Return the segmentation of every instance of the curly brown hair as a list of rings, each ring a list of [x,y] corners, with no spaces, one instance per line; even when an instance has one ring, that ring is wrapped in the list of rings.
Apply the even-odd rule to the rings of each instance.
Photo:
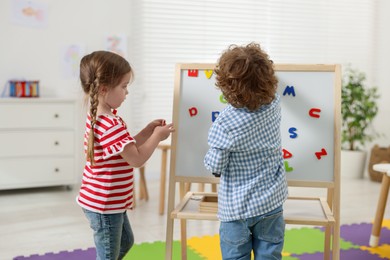
[[[275,75],[272,60],[270,60],[268,54],[262,50],[259,44],[253,42],[245,46],[230,45],[222,54],[218,61],[215,71],[216,75],[216,85],[222,92],[226,101],[236,108],[241,108],[245,107],[251,111],[253,111],[264,105],[271,103],[274,99],[278,81]]]

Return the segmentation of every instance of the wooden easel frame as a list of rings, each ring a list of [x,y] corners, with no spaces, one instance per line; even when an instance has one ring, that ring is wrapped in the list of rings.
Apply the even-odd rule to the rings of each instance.
[[[313,197],[307,196],[289,197],[284,206],[284,215],[286,224],[295,224],[302,225],[321,226],[325,227],[324,252],[324,259],[330,259],[332,253],[332,260],[339,260],[340,255],[340,160],[340,153],[341,145],[340,136],[341,120],[340,116],[341,106],[341,65],[304,65],[276,64],[275,71],[293,71],[334,72],[334,121],[333,126],[334,130],[333,173],[333,179],[330,181],[310,181],[288,180],[289,187],[312,188],[326,189],[326,197]],[[182,259],[186,260],[186,219],[201,220],[218,220],[216,214],[199,212],[196,200],[192,200],[193,196],[202,196],[209,193],[195,193],[184,189],[185,183],[206,183],[217,184],[220,179],[213,177],[192,177],[176,176],[175,172],[176,158],[176,148],[178,131],[172,135],[172,143],[168,197],[168,207],[166,241],[166,260],[172,260],[173,231],[174,219],[180,219],[181,223],[181,233]],[[174,97],[173,124],[178,125],[178,112],[180,93],[180,79],[182,70],[190,70],[194,69],[203,70],[215,69],[215,64],[178,64],[176,68]],[[180,184],[180,203],[175,207],[175,198],[176,182]]]

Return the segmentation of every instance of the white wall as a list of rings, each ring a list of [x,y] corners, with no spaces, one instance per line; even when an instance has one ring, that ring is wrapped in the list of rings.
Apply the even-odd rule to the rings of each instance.
[[[34,28],[13,24],[11,20],[11,0],[2,0],[0,4],[0,33],[1,37],[0,50],[0,89],[11,78],[39,79],[41,83],[41,96],[77,97],[81,98],[82,94],[78,79],[65,79],[61,73],[61,51],[64,46],[72,44],[85,45],[87,53],[95,50],[104,48],[104,40],[107,35],[124,34],[128,36],[128,46],[131,51],[132,42],[137,42],[143,39],[132,39],[132,32],[136,29],[132,28],[131,12],[134,2],[126,0],[86,0],[80,1],[72,0],[62,1],[36,0],[36,2],[47,4],[49,9],[48,22],[47,28]],[[390,90],[388,76],[388,62],[390,58],[390,30],[389,26],[390,22],[390,4],[388,0],[378,0],[374,41],[376,46],[376,53],[374,59],[374,70],[366,72],[370,82],[378,86],[381,97],[379,101],[379,113],[374,123],[376,131],[387,134],[367,145],[368,150],[375,142],[385,146],[390,146],[390,122],[388,118],[390,107],[387,103],[390,99]],[[160,162],[160,154],[158,150],[147,164],[147,178],[159,178]],[[128,101],[119,111],[127,122],[131,122],[132,112]],[[81,121],[83,121],[84,111],[80,110]],[[130,132],[133,127],[129,124]],[[354,10],[346,8],[346,11]],[[130,63],[133,57],[129,57]]]
[[[9,78],[39,79],[41,84],[41,96],[72,96],[79,95],[81,89],[77,79],[67,79],[62,76],[61,65],[61,53],[64,46],[75,44],[85,45],[87,52],[104,48],[104,37],[110,35],[121,33],[130,34],[130,19],[129,14],[131,6],[130,1],[124,0],[107,1],[103,0],[88,0],[78,1],[74,0],[60,1],[39,0],[35,2],[48,5],[48,24],[46,28],[34,28],[15,24],[11,22],[11,0],[0,1],[0,29],[1,35],[0,62],[1,66],[0,75],[0,84],[4,84]]]
[[[377,7],[378,9],[376,33],[376,51],[373,78],[374,79],[373,84],[379,87],[379,92],[381,96],[378,103],[379,107],[378,115],[374,123],[375,130],[386,135],[372,141],[375,143],[385,146],[390,146],[390,104],[389,106],[390,98],[390,67],[389,63],[390,59],[390,15],[389,17],[390,9],[390,1],[386,0],[380,0]]]
[[[366,161],[365,175],[368,177],[368,165],[370,157],[370,149],[376,144],[383,147],[390,147],[390,122],[389,118],[390,112],[390,107],[389,103],[390,99],[389,63],[390,57],[390,50],[388,46],[390,46],[390,16],[388,15],[390,12],[390,1],[386,0],[379,0],[377,3],[375,27],[375,32],[374,45],[376,46],[374,59],[373,70],[372,74],[367,74],[371,80],[372,86],[377,86],[379,91],[380,97],[378,101],[378,114],[373,123],[373,130],[381,135],[371,142],[366,144],[366,150],[369,151]]]

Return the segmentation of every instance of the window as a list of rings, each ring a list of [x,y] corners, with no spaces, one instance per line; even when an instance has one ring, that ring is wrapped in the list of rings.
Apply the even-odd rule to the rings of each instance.
[[[306,0],[244,0],[240,1],[228,0],[206,0],[190,1],[168,0],[134,0],[132,8],[132,24],[130,44],[130,61],[135,70],[135,82],[130,95],[132,116],[130,121],[134,129],[139,130],[151,120],[157,118],[165,118],[170,123],[172,115],[175,63],[215,63],[221,52],[231,44],[243,45],[253,41],[258,42],[263,46],[275,63],[338,63],[344,65],[350,63],[369,73],[373,68],[374,20],[375,1],[365,0],[320,0],[316,1]]]

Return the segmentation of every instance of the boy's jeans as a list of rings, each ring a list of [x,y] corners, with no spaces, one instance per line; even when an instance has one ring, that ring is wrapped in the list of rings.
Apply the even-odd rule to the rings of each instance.
[[[222,255],[224,260],[251,260],[251,251],[253,251],[256,260],[260,260],[282,259],[281,253],[283,248],[284,240],[285,223],[283,216],[283,211],[282,206],[263,215],[241,220],[220,223],[220,244]]]
[[[133,234],[126,212],[122,213],[114,214],[102,214],[83,209],[84,213],[89,221],[90,225],[94,232],[94,240],[96,248],[97,260],[113,260],[122,259],[130,249],[134,243],[134,238]]]

